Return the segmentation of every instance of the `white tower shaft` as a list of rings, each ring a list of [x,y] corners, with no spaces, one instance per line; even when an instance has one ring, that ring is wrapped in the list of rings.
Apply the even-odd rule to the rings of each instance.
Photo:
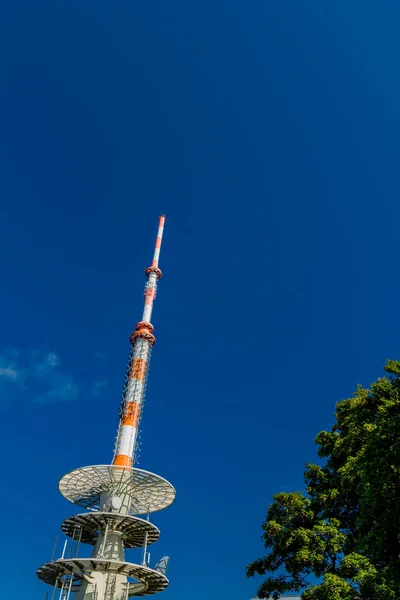
[[[142,321],[138,323],[131,337],[131,350],[122,401],[121,405],[122,409],[115,450],[113,464],[125,467],[130,467],[135,463],[138,432],[138,427],[144,400],[145,389],[152,347],[156,341],[153,332],[153,327],[150,322],[157,289],[157,281],[162,275],[158,265],[165,221],[165,215],[160,217],[152,264],[145,271],[148,278],[145,288],[145,302]]]

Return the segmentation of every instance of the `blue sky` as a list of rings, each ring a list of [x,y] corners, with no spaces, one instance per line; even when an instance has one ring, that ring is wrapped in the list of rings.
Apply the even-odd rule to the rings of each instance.
[[[395,0],[347,2],[134,0],[15,0],[0,7],[0,144],[1,198],[0,240],[2,261],[0,392],[1,430],[0,447],[5,463],[2,491],[12,515],[3,520],[1,561],[8,574],[2,590],[15,598],[44,598],[46,586],[35,579],[35,569],[49,558],[62,520],[78,511],[58,494],[57,481],[68,469],[111,461],[130,333],[142,313],[144,268],[149,265],[160,211],[168,214],[160,265],[164,272],[153,316],[156,337],[144,416],[140,466],[165,476],[177,487],[177,503],[153,519],[163,532],[151,559],[170,554],[170,587],[162,597],[177,600],[212,598],[249,599],[259,584],[245,579],[245,566],[262,552],[260,526],[273,492],[302,489],[303,463],[316,457],[313,439],[317,432],[332,425],[335,402],[352,394],[357,383],[367,385],[379,375],[386,358],[399,358],[397,315],[400,286],[397,274],[399,203],[400,98],[398,30],[400,7]]]

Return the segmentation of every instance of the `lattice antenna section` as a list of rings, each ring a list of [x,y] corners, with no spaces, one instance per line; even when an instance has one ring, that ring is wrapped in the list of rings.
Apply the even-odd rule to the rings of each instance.
[[[151,359],[152,346],[145,348],[146,340],[139,339],[131,344],[130,354],[127,366],[119,413],[119,419],[120,423],[129,423],[131,420],[136,428],[136,433],[133,447],[131,452],[132,458],[132,464],[136,464],[139,455],[140,435],[140,425],[142,418],[147,385],[147,381]],[[113,463],[121,445],[121,437],[123,430],[120,426],[115,440]],[[134,399],[140,399],[140,403],[135,413],[133,407],[134,403]]]
[[[138,429],[142,411],[152,348],[155,342],[155,338],[153,334],[154,329],[151,320],[153,305],[156,296],[158,279],[163,275],[158,265],[165,221],[165,216],[161,215],[159,219],[159,223],[152,264],[145,271],[147,278],[144,294],[145,302],[142,320],[137,323],[135,330],[130,337],[131,348],[120,411],[120,417],[114,452],[113,463],[118,466],[131,467],[137,461],[138,447]]]

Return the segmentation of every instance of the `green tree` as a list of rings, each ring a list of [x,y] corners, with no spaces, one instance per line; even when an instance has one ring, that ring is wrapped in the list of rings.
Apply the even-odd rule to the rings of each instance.
[[[359,386],[353,397],[339,402],[336,407],[336,422],[330,432],[322,431],[315,439],[322,465],[307,464],[305,472],[306,494],[296,492],[276,494],[263,523],[263,542],[268,551],[266,556],[255,561],[246,568],[249,578],[257,574],[265,576],[258,593],[260,598],[276,598],[288,592],[302,592],[303,600],[400,600],[400,361],[388,361],[384,369],[388,375],[379,379],[368,390]]]

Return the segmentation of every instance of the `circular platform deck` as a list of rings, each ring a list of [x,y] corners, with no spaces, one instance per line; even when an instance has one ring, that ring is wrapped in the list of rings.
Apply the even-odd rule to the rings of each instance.
[[[129,596],[134,595],[141,596],[154,594],[163,591],[168,585],[168,579],[161,572],[139,565],[120,561],[94,558],[86,559],[77,558],[75,559],[60,559],[51,563],[47,563],[38,569],[37,576],[48,585],[61,587],[61,577],[67,575],[72,575],[74,578],[74,587],[80,583],[84,573],[87,575],[94,571],[122,575],[137,580],[141,585],[130,583],[129,587],[132,591]]]
[[[121,532],[125,548],[139,548],[144,546],[147,533],[147,544],[150,545],[156,542],[160,536],[160,532],[156,526],[145,520],[133,516],[102,512],[90,512],[76,515],[65,520],[62,525],[62,529],[65,535],[71,538],[78,539],[83,543],[91,545],[95,545],[97,541],[99,531],[104,531],[108,525],[108,532]]]
[[[100,510],[100,495],[105,492],[112,492],[121,497],[131,497],[129,513],[133,515],[150,513],[159,511],[169,506],[174,501],[176,494],[174,487],[165,479],[150,472],[135,468],[120,467],[113,465],[100,465],[79,468],[66,474],[59,482],[59,490],[64,497],[73,503],[93,511]]]

